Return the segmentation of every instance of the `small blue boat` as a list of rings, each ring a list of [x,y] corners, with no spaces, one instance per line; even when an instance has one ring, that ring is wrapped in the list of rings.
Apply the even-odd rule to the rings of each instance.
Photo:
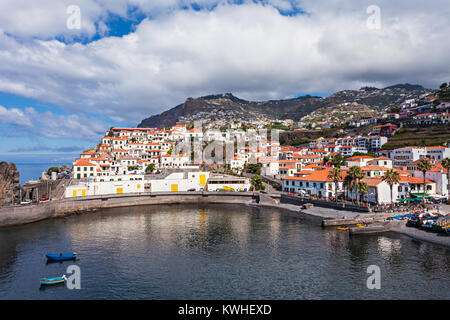
[[[41,278],[40,281],[41,286],[54,285],[60,284],[65,282],[67,279],[65,275],[61,276],[63,277],[49,278]]]
[[[72,260],[76,259],[76,255],[78,255],[74,252],[72,253],[68,253],[50,254],[46,254],[47,259],[50,261],[59,261]]]

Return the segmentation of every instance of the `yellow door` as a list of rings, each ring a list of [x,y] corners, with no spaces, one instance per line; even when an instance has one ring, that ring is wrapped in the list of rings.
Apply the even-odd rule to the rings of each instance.
[[[82,196],[86,196],[86,190],[83,189],[82,192]]]
[[[206,183],[206,175],[202,174],[200,176],[200,185],[205,185]]]
[[[116,191],[117,194],[122,194],[123,192],[123,188],[117,188]]]
[[[172,184],[171,187],[171,192],[178,192],[178,184]]]
[[[76,197],[77,195],[77,190],[73,190],[73,197]]]

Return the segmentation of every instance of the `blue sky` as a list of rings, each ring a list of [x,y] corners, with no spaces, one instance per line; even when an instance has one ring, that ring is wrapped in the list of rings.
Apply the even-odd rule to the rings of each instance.
[[[377,0],[381,13],[381,29],[371,31],[367,26],[367,8],[375,1],[259,0],[200,0],[196,1],[182,0],[43,0],[35,3],[25,0],[2,0],[0,6],[0,159],[48,157],[60,157],[75,154],[97,143],[106,129],[112,126],[136,126],[143,118],[159,113],[184,102],[186,98],[232,91],[238,97],[251,100],[283,99],[306,94],[325,96],[342,89],[358,89],[365,85],[381,87],[397,83],[416,83],[433,88],[450,79],[448,69],[443,67],[449,65],[448,18],[450,12],[445,0],[431,0],[425,4],[417,0],[389,2]],[[81,29],[69,29],[66,22],[70,16],[66,11],[69,5],[78,5],[81,13]]]

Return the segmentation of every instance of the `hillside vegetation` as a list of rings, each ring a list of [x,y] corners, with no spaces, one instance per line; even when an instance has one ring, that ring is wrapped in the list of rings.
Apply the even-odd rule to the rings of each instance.
[[[435,126],[421,127],[404,127],[398,130],[395,135],[390,138],[388,143],[383,146],[383,149],[393,149],[408,146],[434,146],[445,145],[450,139],[450,126],[446,125],[433,125]]]

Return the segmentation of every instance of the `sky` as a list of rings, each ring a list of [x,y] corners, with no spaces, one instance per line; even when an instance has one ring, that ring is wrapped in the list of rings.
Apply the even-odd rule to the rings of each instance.
[[[151,0],[1,0],[0,5],[0,160],[14,157],[31,158],[44,155],[50,158],[79,153],[85,148],[95,146],[110,126],[136,126],[142,119],[169,109],[192,97],[228,92],[245,99],[260,100],[290,98],[305,94],[327,95],[343,89],[358,89],[364,86],[382,87],[399,83],[419,84],[429,88],[438,88],[441,83],[450,80],[449,0],[325,0]]]

